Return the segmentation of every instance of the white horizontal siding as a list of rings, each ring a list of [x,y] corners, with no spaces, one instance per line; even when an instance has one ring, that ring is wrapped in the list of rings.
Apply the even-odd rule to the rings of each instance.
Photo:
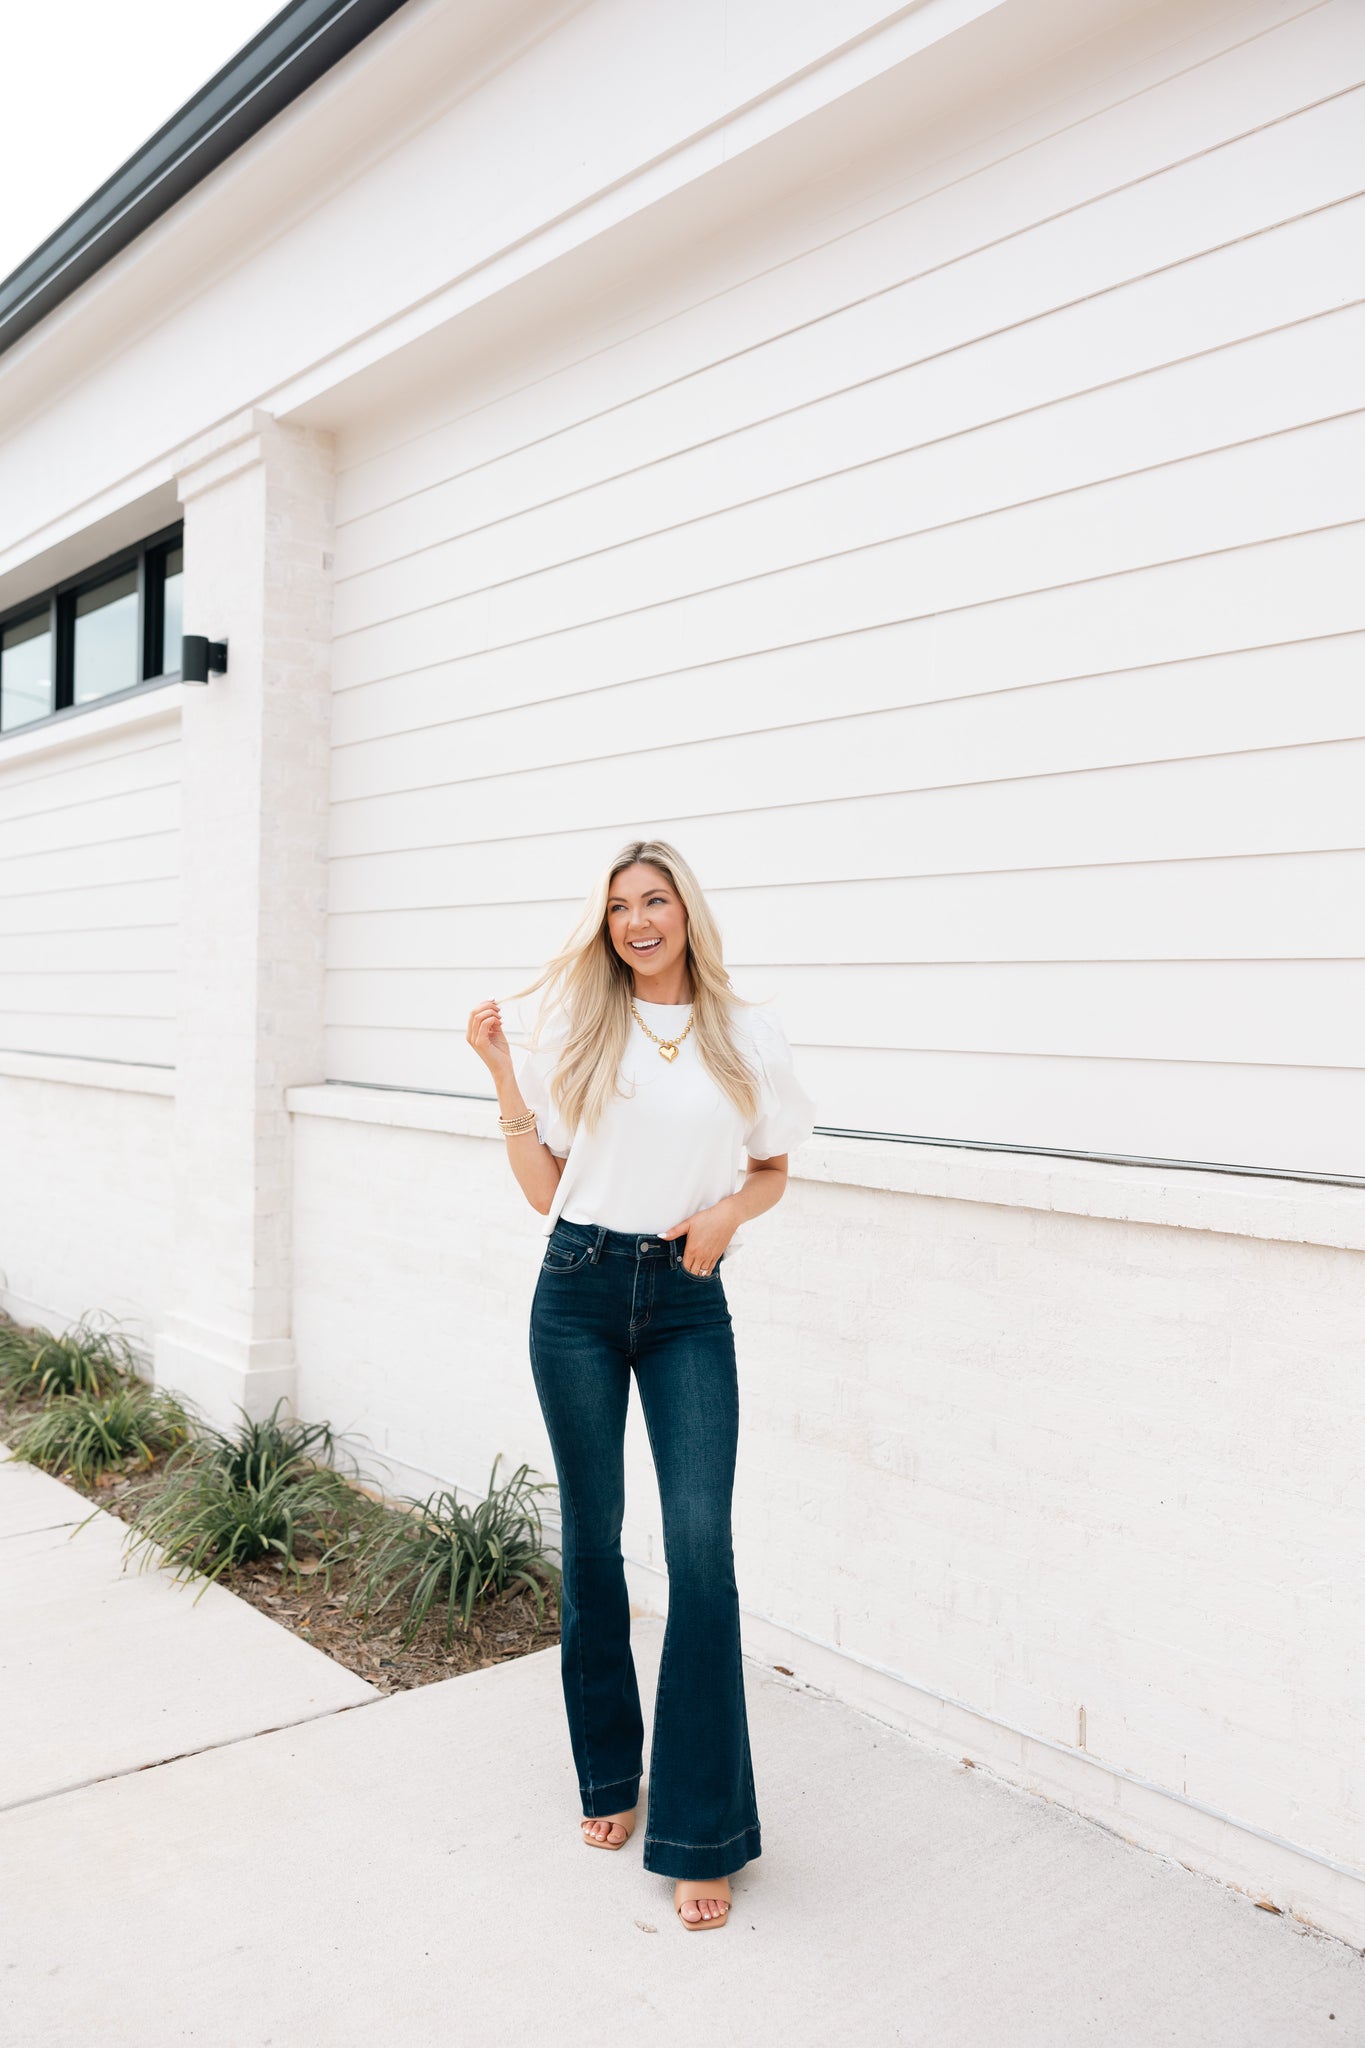
[[[438,601],[339,643],[338,666],[351,675],[387,650],[403,668],[464,660],[462,680],[483,691],[528,690],[552,662],[560,685],[621,681],[765,649],[1074,584],[1365,518],[1365,415],[1355,414],[1046,498],[920,530],[894,532],[895,515],[910,513],[899,493],[888,493],[879,501],[885,539],[868,530],[879,513],[841,507],[832,497],[802,506],[785,539],[791,566],[755,560],[738,534],[733,554],[694,524],[674,539],[681,593],[672,596],[619,560],[608,580],[622,611],[601,611],[604,571],[583,574],[584,591],[569,572],[490,589],[468,600]],[[768,533],[768,546],[780,549],[784,536]],[[736,580],[719,580],[729,565]]]
[[[1296,959],[1292,975],[1279,960],[1223,961],[873,962],[839,961],[837,972],[811,976],[804,963],[753,968],[749,977],[782,991],[785,1008],[799,1002],[803,1037],[826,1048],[1029,1054],[1035,1056],[1349,1067],[1359,1052],[1361,1015],[1365,1013],[1365,962]],[[439,1029],[450,983],[446,973],[409,969],[374,978],[347,976],[335,992],[335,1024],[416,1029],[424,1018]]]
[[[911,373],[855,389],[673,459],[569,495],[551,506],[409,554],[350,578],[339,591],[339,626],[352,633],[393,620],[441,590],[447,606],[458,589],[473,597],[501,584],[513,612],[559,587],[577,618],[593,618],[626,578],[636,605],[676,596],[679,579],[727,580],[885,538],[899,526],[919,531],[1032,502],[1360,409],[1365,400],[1365,305],[1359,302],[1064,398],[1037,401],[1028,387],[1004,387],[987,365],[954,365],[978,408],[985,390],[1012,409],[986,425],[954,418],[945,377],[923,373],[919,392],[909,388]],[[1103,366],[1084,345],[1050,372],[1094,377]],[[1353,288],[1365,302],[1365,202],[1351,214],[1361,236]],[[669,525],[637,539],[665,511]]]
[[[113,733],[63,747],[55,756],[7,760],[0,744],[0,1048],[170,1066],[174,1061],[175,955],[179,908],[179,742],[159,726],[153,735]]]
[[[1280,21],[1262,7],[1225,17],[1224,46],[1104,65],[1042,121],[1046,79],[974,168],[915,161],[911,127],[894,186],[852,169],[796,253],[756,219],[705,256],[634,302],[626,274],[597,331],[554,335],[512,389],[458,378],[341,446],[328,1051],[333,1078],[487,1092],[462,1036],[471,1003],[524,981],[565,932],[597,866],[621,839],[656,830],[689,853],[721,918],[739,987],[777,994],[828,1125],[1332,1172],[1365,1172],[1341,1113],[1360,1076],[1361,771],[1365,752],[1365,93],[1365,16],[1334,3]]]
[[[717,897],[730,949],[764,971],[808,958],[812,946],[866,964],[903,961],[908,933],[923,961],[1280,960],[1349,958],[1365,890],[1365,853],[1309,853],[947,875],[860,877],[727,888]],[[473,967],[499,978],[533,956],[546,931],[545,907],[539,903],[470,903],[428,911],[410,908],[358,912],[336,920],[330,957],[337,980],[336,1013],[375,1023],[388,976],[421,977],[425,1000],[408,980],[408,1019],[439,1030],[443,1008],[456,994],[455,977]],[[567,924],[573,905],[555,906],[558,920]]]
[[[607,804],[629,761],[643,762],[660,805],[680,816],[696,797],[697,746],[705,746],[706,812],[764,803],[753,779],[770,772],[782,806],[887,791],[889,783],[916,789],[1330,741],[1362,732],[1365,634],[1347,632],[1133,669],[1039,681],[1028,678],[947,697],[935,666],[905,676],[896,657],[916,655],[913,637],[865,635],[822,659],[838,665],[838,695],[816,716],[795,717],[808,693],[793,691],[791,665],[768,661],[739,696],[712,677],[689,678],[686,701],[671,718],[665,685],[615,693],[616,744],[607,750],[596,732],[585,734],[579,697],[451,720],[442,725],[337,750],[333,850],[339,858],[358,859],[374,848],[433,845],[450,836],[449,790],[460,786],[460,839],[483,838],[512,782],[531,785],[546,827],[554,828],[560,788],[567,817],[581,796]],[[1295,690],[1284,689],[1284,648],[1294,645]],[[1353,537],[1326,552],[1348,556]],[[1308,552],[1290,550],[1286,573]]]
[[[494,517],[550,497],[547,482],[578,488],[594,460],[572,452],[601,438],[624,470],[661,457],[671,444],[648,438],[644,421],[667,394],[664,423],[692,404],[707,438],[775,410],[762,364],[791,402],[790,363],[802,362],[808,399],[1034,321],[1103,294],[1115,294],[1121,322],[1132,292],[1151,285],[1163,301],[1160,272],[1218,250],[1247,293],[1257,288],[1236,260],[1236,244],[1358,193],[1359,136],[1347,93],[1365,70],[1365,18],[1345,0],[1333,0],[1263,38],[1130,96],[1126,77],[1086,107],[1057,106],[1038,146],[1014,151],[997,141],[974,176],[951,159],[901,167],[902,197],[859,202],[857,219],[788,260],[771,262],[721,255],[718,266],[738,276],[657,324],[640,308],[632,339],[566,352],[582,359],[516,389],[507,400],[480,404],[456,389],[446,394],[443,418],[355,437],[355,460],[340,485],[339,513],[350,522],[493,465],[524,478],[518,498],[490,475],[478,484]],[[1316,304],[1335,304],[1330,277],[1317,271]],[[910,320],[888,294],[915,291]],[[1230,336],[1275,323],[1273,315],[1227,329]],[[1189,287],[1180,274],[1167,281],[1179,301]],[[1069,253],[1037,239],[1071,237]],[[506,467],[516,450],[526,451],[519,472]],[[1334,234],[1333,261],[1351,260]],[[822,219],[838,209],[821,194]],[[423,544],[424,520],[409,535]]]

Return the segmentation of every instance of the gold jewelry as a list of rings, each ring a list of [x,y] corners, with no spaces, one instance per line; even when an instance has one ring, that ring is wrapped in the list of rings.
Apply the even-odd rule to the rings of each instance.
[[[632,999],[630,1007],[635,1018],[647,1035],[658,1045],[661,1057],[670,1062],[676,1058],[680,1045],[692,1028],[694,1019],[690,1016],[687,1025],[677,1038],[670,1040],[661,1039],[645,1025]]]
[[[500,1116],[498,1120],[500,1128],[505,1136],[524,1134],[534,1129],[536,1124],[536,1113],[531,1111],[520,1117],[509,1118]]]

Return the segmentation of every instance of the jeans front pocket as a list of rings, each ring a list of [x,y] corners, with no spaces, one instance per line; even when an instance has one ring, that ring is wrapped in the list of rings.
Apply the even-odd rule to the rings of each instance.
[[[576,1271],[586,1263],[591,1254],[592,1246],[556,1233],[552,1234],[543,1258],[541,1270],[548,1274],[568,1274]]]
[[[719,1276],[721,1266],[726,1255],[723,1252],[709,1273],[703,1274],[694,1273],[679,1260],[677,1269],[687,1280],[703,1284],[707,1284],[716,1280]]]

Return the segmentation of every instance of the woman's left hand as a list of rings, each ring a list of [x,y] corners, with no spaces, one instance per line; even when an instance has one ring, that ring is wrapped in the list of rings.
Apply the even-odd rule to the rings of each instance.
[[[682,1263],[692,1274],[705,1275],[713,1271],[738,1226],[738,1221],[722,1201],[657,1234],[662,1242],[682,1236],[686,1237]]]

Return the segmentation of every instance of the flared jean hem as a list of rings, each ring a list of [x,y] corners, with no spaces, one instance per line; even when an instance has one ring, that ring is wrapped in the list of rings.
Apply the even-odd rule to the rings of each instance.
[[[642,1864],[646,1870],[671,1877],[693,1880],[717,1878],[730,1875],[761,1855],[761,1829],[757,1824],[744,1830],[730,1842],[717,1845],[682,1844],[660,1839],[646,1832]]]
[[[611,1784],[580,1788],[584,1818],[593,1818],[628,1811],[638,1804],[642,1773],[638,1773]]]

